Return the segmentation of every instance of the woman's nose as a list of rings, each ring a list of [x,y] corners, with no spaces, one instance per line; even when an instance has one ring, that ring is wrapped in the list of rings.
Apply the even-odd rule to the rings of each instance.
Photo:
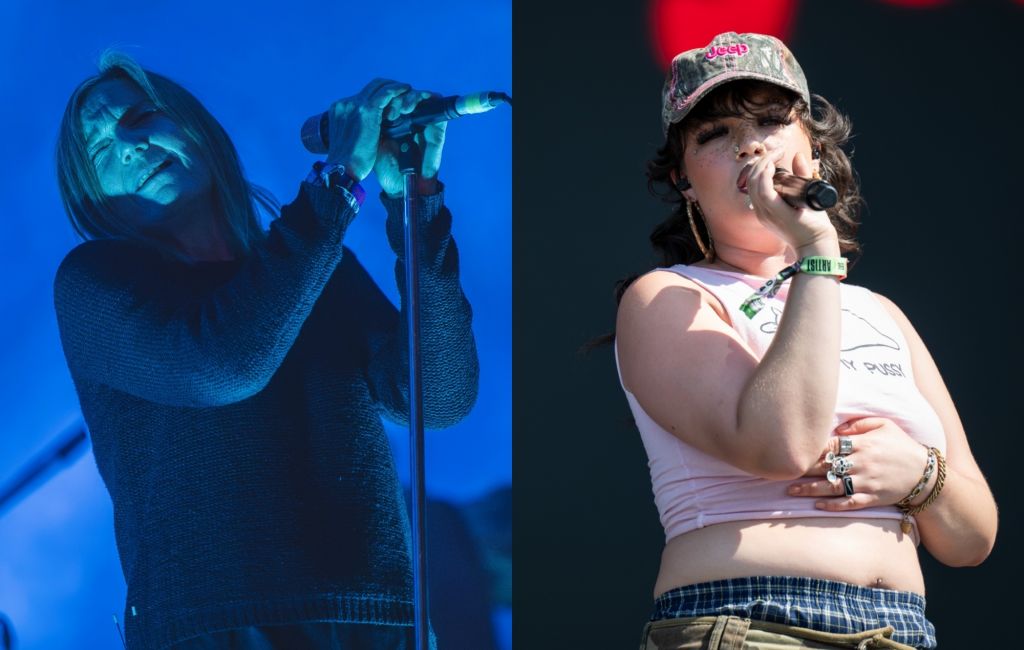
[[[767,150],[764,142],[748,131],[744,136],[737,138],[734,146],[734,150],[737,160],[743,160],[750,157],[758,155],[763,155]]]
[[[767,144],[763,138],[763,133],[754,125],[745,120],[736,126],[734,132],[734,150],[737,160],[743,160],[749,157],[757,155],[763,155],[767,150]]]
[[[145,138],[136,138],[136,139],[127,141],[122,144],[122,150],[121,159],[124,164],[129,164],[134,157],[149,149],[149,145]]]

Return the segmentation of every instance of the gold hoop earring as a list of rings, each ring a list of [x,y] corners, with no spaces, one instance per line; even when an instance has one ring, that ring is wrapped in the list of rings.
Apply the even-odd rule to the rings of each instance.
[[[710,231],[708,231],[709,235],[709,244],[705,245],[698,231],[693,214],[694,206],[704,222],[706,229],[707,225],[699,206],[696,202],[687,201],[686,208],[690,227],[696,243],[706,260],[713,261],[715,257],[714,247],[714,243],[710,236]]]

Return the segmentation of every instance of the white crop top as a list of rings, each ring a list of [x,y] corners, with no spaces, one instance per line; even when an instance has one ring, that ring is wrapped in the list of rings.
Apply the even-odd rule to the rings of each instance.
[[[903,516],[895,506],[876,507],[844,512],[829,512],[814,508],[814,498],[789,496],[785,491],[792,481],[770,480],[751,475],[684,442],[655,423],[623,384],[627,398],[648,455],[654,497],[667,540],[697,528],[728,521],[805,517],[845,517],[899,519]],[[945,434],[937,414],[917,388],[913,376],[909,349],[900,329],[881,302],[868,289],[844,283],[840,285],[841,311],[841,351],[837,403],[831,428],[848,420],[868,416],[891,418],[915,440],[946,452]],[[758,359],[762,358],[772,340],[785,305],[789,280],[752,320],[738,310],[739,305],[764,283],[765,279],[745,274],[677,264],[664,270],[675,272],[700,284],[718,298],[727,311],[734,328]],[[920,540],[914,523],[914,540]]]

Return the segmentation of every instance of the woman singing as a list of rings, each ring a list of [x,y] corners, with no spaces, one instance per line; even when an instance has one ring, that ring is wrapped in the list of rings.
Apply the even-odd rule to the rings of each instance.
[[[405,321],[342,242],[363,201],[360,182],[374,170],[382,188],[398,278],[404,278],[401,184],[393,141],[381,137],[381,121],[409,113],[428,94],[393,81],[374,80],[357,95],[333,103],[330,115],[330,150],[265,232],[257,219],[256,204],[270,202],[246,181],[234,147],[221,126],[185,88],[116,54],[71,94],[61,126],[57,150],[58,185],[71,222],[86,241],[66,255],[55,278],[55,303],[64,351],[91,434],[97,465],[113,501],[116,538],[127,587],[124,636],[131,650],[412,648],[412,580],[408,526],[403,497],[380,415],[401,421],[408,417],[408,373]],[[444,427],[466,416],[475,401],[478,372],[470,308],[460,286],[458,257],[438,175],[445,126],[433,125],[419,137],[424,153],[420,179],[422,344],[425,426]]]
[[[666,264],[633,281],[622,295],[617,317],[616,350],[621,381],[649,456],[653,491],[667,539],[654,589],[655,610],[644,631],[643,648],[936,648],[934,626],[925,618],[925,590],[916,547],[922,542],[934,558],[949,566],[976,566],[993,548],[997,525],[996,504],[971,452],[960,419],[928,350],[899,308],[883,296],[845,282],[847,254],[856,253],[858,192],[850,162],[841,148],[850,133],[849,122],[821,97],[811,95],[801,68],[782,42],[765,35],[724,33],[707,46],[675,57],[664,86],[662,116],[666,142],[648,168],[651,185],[666,187],[680,205],[651,235]],[[819,211],[779,194],[777,170],[829,182],[839,194],[835,206]]]

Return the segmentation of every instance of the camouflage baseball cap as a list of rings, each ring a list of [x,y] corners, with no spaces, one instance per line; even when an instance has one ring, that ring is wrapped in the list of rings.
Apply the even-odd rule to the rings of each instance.
[[[753,79],[768,82],[796,92],[810,105],[810,95],[804,73],[790,50],[777,38],[761,34],[728,32],[717,35],[708,46],[683,52],[674,57],[667,74],[662,96],[662,128],[666,135],[671,124],[681,121],[700,100],[721,84],[740,79]]]

